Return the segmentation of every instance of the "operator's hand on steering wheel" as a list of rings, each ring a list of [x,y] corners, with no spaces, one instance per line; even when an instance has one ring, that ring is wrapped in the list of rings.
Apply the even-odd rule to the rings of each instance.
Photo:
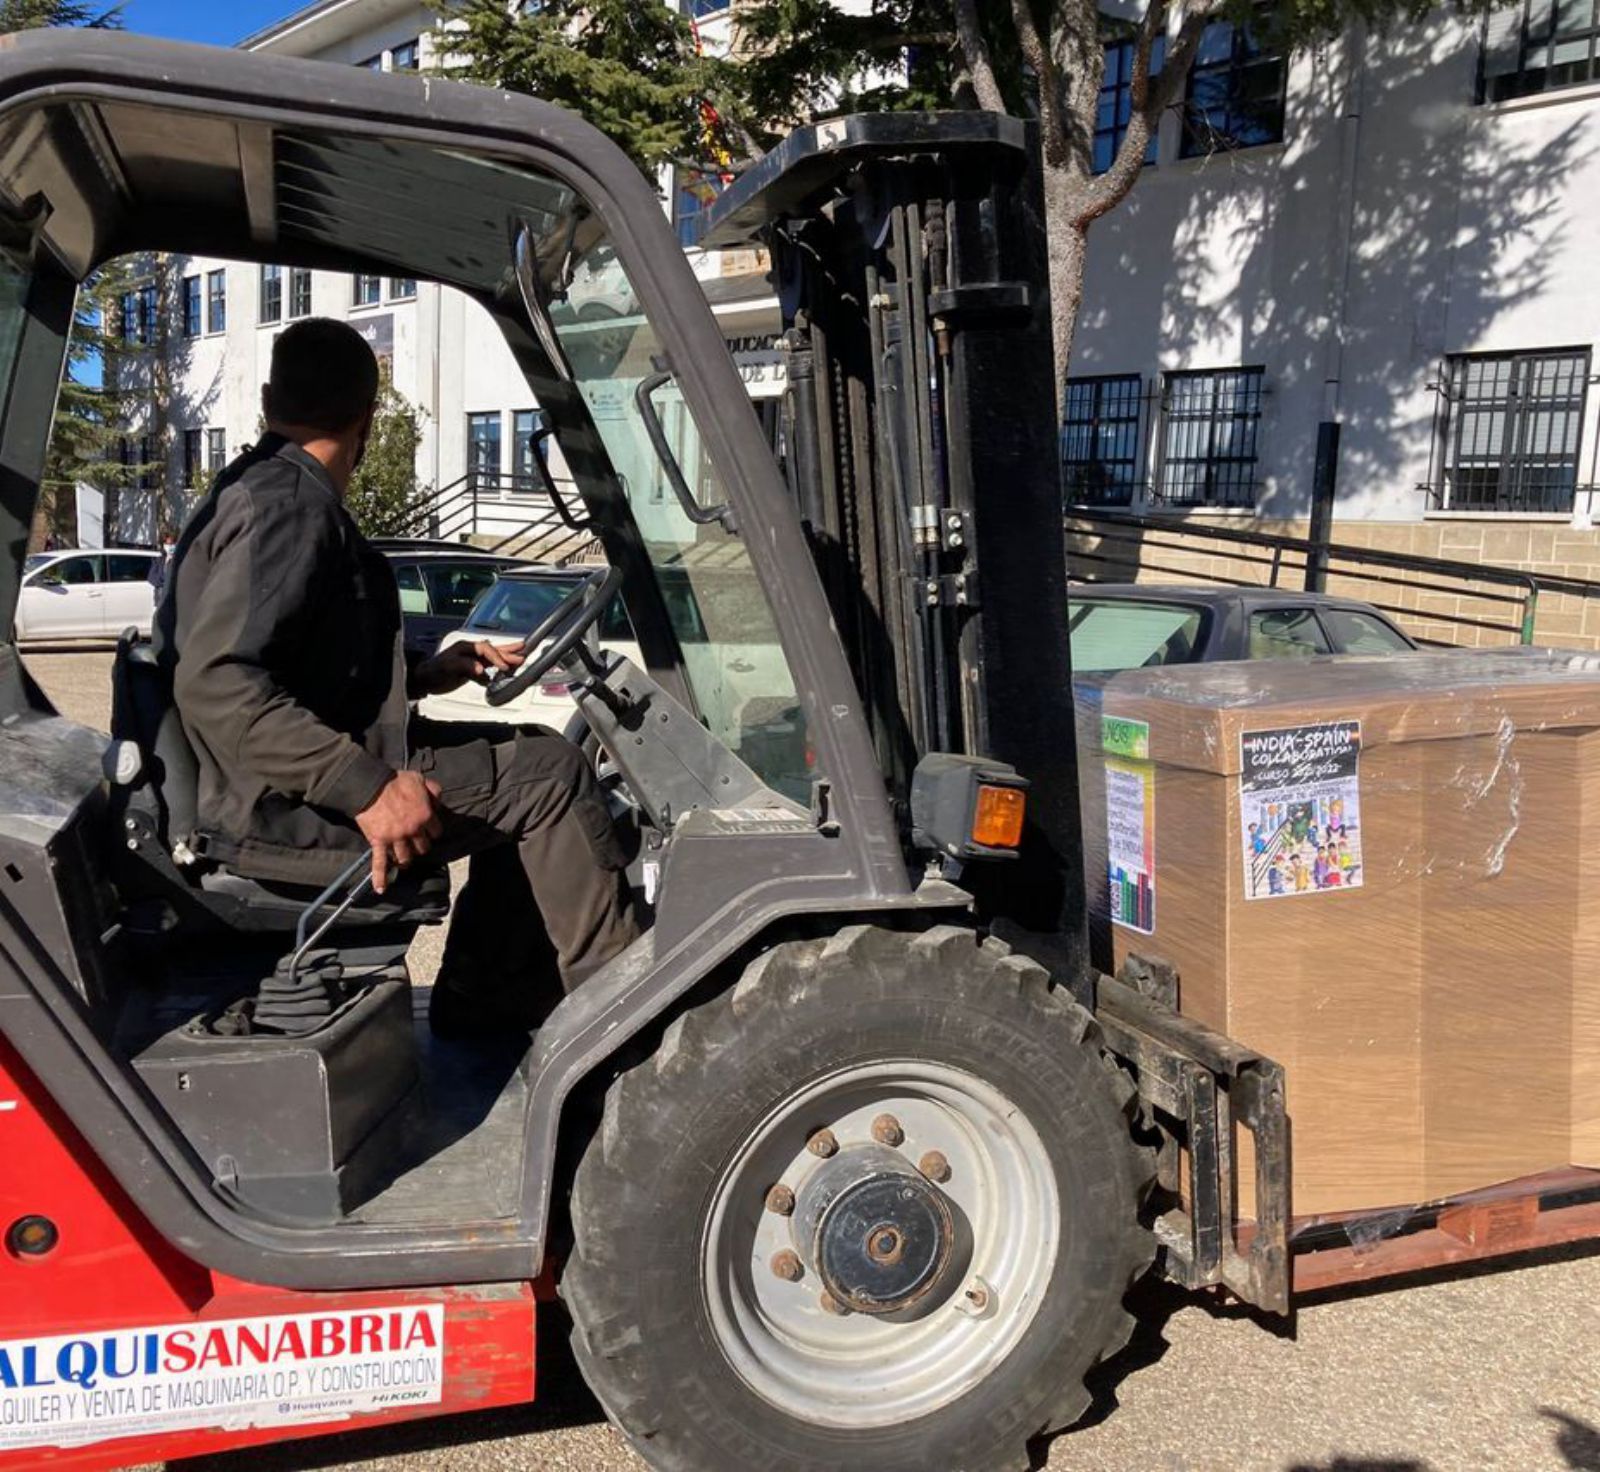
[[[496,644],[485,640],[476,642],[460,641],[445,648],[415,666],[411,682],[414,693],[420,695],[442,695],[451,693],[468,682],[486,684],[494,670],[514,671],[521,663],[522,643]]]
[[[425,853],[442,831],[437,802],[441,789],[437,783],[413,771],[401,770],[393,775],[370,804],[356,815],[355,821],[372,848],[372,876],[374,892],[381,894],[385,888],[390,862],[401,869]]]

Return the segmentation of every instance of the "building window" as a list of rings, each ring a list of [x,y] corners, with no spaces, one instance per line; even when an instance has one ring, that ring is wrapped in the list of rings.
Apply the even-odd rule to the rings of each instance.
[[[206,279],[207,301],[207,332],[214,334],[226,331],[226,270],[219,269],[207,273]]]
[[[675,207],[675,224],[679,244],[686,249],[697,247],[705,234],[709,209],[725,186],[719,174],[680,166],[676,172]]]
[[[290,318],[298,318],[310,315],[312,308],[312,272],[307,268],[292,268],[289,275],[289,303],[288,314]]]
[[[357,274],[353,279],[353,305],[359,307],[377,304],[381,299],[381,278],[376,275]]]
[[[683,0],[683,12],[695,20],[722,13],[730,8],[733,0]]]
[[[1109,169],[1121,146],[1132,111],[1131,96],[1135,55],[1135,42],[1124,40],[1105,46],[1105,68],[1099,95],[1093,149],[1093,170],[1098,175]],[[1157,37],[1153,45],[1151,56],[1151,77],[1155,77],[1161,70],[1164,54],[1164,38]],[[1153,132],[1144,157],[1146,165],[1156,163],[1158,139]]]
[[[1588,84],[1600,79],[1600,10],[1592,0],[1517,0],[1512,5],[1493,9],[1487,17],[1481,65],[1480,100],[1495,102]]]
[[[191,338],[200,336],[202,332],[202,310],[201,281],[199,275],[185,276],[182,282],[182,328],[184,337]]]
[[[263,265],[260,269],[260,300],[259,321],[264,324],[280,322],[283,315],[283,272],[281,267],[274,265]]]
[[[1287,66],[1284,54],[1266,46],[1250,27],[1219,21],[1206,27],[1188,80],[1183,118],[1181,156],[1185,158],[1279,142],[1283,136]]]
[[[419,69],[420,63],[419,41],[414,39],[394,47],[391,52],[391,69],[395,71],[414,71]]]
[[[124,341],[131,344],[150,345],[156,341],[157,292],[155,285],[148,285],[127,293],[121,297],[122,335]]]
[[[213,476],[224,467],[226,455],[225,430],[221,428],[207,428],[206,433],[206,471]]]
[[[1093,505],[1130,505],[1138,482],[1144,381],[1136,374],[1069,379],[1066,388],[1066,407],[1062,435],[1062,458],[1065,495],[1074,502]]]
[[[383,68],[383,55],[381,51],[360,61],[355,64],[358,68],[381,72]]]
[[[140,441],[140,489],[153,490],[159,487],[162,477],[157,437],[151,434],[145,434]]]
[[[501,467],[501,413],[494,411],[468,414],[467,473],[478,482],[492,488],[497,486]]]
[[[391,300],[410,300],[415,298],[417,294],[417,284],[414,278],[391,278],[389,282],[389,295]]]
[[[1165,378],[1162,413],[1162,454],[1156,498],[1165,505],[1248,507],[1255,505],[1258,441],[1264,374],[1260,367],[1173,373]]]
[[[200,484],[204,471],[202,456],[204,430],[198,429],[188,429],[183,432],[183,484],[185,488],[195,488]]]
[[[536,470],[534,456],[538,455],[540,463],[547,463],[548,438],[540,434],[549,422],[544,410],[532,409],[513,412],[513,472],[518,490],[528,492],[543,484]]]
[[[1439,500],[1445,508],[1459,510],[1567,513],[1572,509],[1579,468],[1579,451],[1590,366],[1589,349],[1576,349],[1502,355],[1461,355],[1448,360],[1443,399],[1443,474]]]

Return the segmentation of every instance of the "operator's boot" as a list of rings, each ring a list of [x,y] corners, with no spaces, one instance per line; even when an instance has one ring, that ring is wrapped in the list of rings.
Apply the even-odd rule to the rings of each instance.
[[[556,955],[512,845],[472,856],[468,879],[455,904],[439,972],[429,1000],[429,1024],[434,1036],[443,1041],[524,1039],[541,1024],[564,994]]]
[[[437,1040],[449,1042],[523,1038],[536,1029],[561,994],[559,983],[553,976],[547,981],[481,972],[465,983],[442,972],[430,992],[428,1013],[430,1030]]]

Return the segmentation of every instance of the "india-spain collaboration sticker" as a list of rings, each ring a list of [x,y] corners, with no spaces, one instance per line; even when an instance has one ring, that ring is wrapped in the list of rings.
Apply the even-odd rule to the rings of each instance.
[[[1239,814],[1246,899],[1289,897],[1358,888],[1364,883],[1359,773],[1361,730],[1359,720],[1338,721],[1241,733],[1240,805]]]
[[[444,1305],[427,1304],[368,1310],[345,1310],[108,1330],[0,1342],[0,1449],[75,1445],[196,1428],[235,1430],[301,1422],[337,1421],[351,1416],[441,1402],[443,1390]]]

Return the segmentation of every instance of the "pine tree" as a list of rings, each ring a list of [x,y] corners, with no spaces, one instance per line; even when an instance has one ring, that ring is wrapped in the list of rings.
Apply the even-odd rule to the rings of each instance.
[[[0,33],[47,27],[74,27],[113,28],[120,27],[120,4],[104,8],[71,0],[0,0]]]
[[[654,0],[547,0],[536,8],[509,7],[504,0],[458,0],[443,13],[452,28],[435,33],[450,74],[542,98],[577,113],[612,138],[650,178],[666,162],[713,168],[721,156],[722,142],[708,106],[726,89],[730,63],[700,54],[693,27],[677,7]]]
[[[365,454],[350,482],[344,503],[360,529],[370,537],[404,535],[413,521],[419,492],[416,457],[421,437],[422,410],[410,403],[394,386],[386,363],[381,365],[377,406]]]

